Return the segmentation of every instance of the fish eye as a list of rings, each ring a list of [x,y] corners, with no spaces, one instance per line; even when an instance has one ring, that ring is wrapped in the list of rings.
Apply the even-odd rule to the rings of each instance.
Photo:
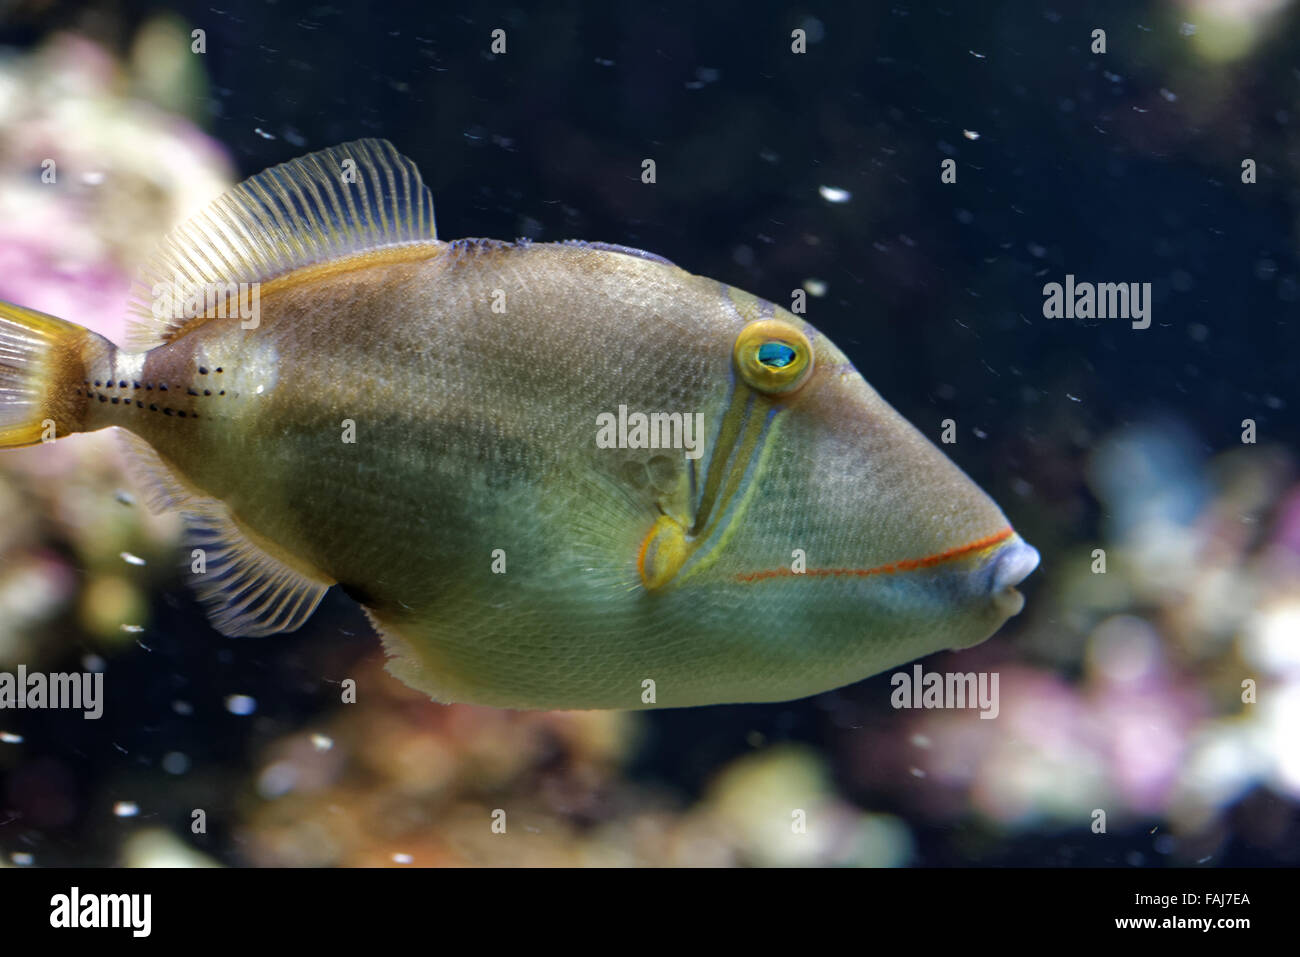
[[[750,323],[738,334],[733,351],[734,362],[741,376],[751,387],[768,394],[789,394],[804,384],[812,370],[813,365],[811,344],[805,335],[791,324],[778,319],[767,319]]]
[[[795,359],[797,354],[795,350],[784,342],[774,341],[768,341],[759,346],[757,357],[759,363],[769,368],[782,368],[790,364]]]

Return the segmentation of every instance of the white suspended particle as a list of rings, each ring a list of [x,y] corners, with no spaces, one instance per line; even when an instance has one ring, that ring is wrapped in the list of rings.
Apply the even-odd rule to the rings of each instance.
[[[318,751],[327,751],[333,748],[334,743],[333,739],[326,735],[314,732],[311,736],[311,742],[314,748]]]
[[[819,298],[824,297],[828,290],[828,286],[826,282],[822,280],[814,278],[808,278],[803,281],[802,286],[811,296]]]
[[[34,862],[34,858],[32,854],[27,852],[13,852],[10,856],[11,862],[17,866],[29,866]]]
[[[121,625],[121,631],[129,633],[140,633],[145,630],[144,626],[139,625],[125,624],[125,623]]]
[[[18,744],[23,742],[24,738],[22,735],[5,731],[0,731],[0,743],[13,744]]]
[[[820,195],[828,202],[835,204],[840,204],[847,203],[851,198],[851,192],[843,188],[825,185],[820,185],[819,190]]]
[[[413,856],[406,853],[397,852],[397,853],[392,854],[392,859],[395,863],[404,864],[409,864],[413,862]]]
[[[257,707],[257,702],[253,697],[241,694],[229,695],[225,700],[225,705],[227,710],[232,714],[244,716],[254,713]]]
[[[124,551],[120,553],[120,557],[129,564],[136,566],[143,566],[147,564],[146,560],[129,552]]]
[[[979,139],[981,134],[979,132],[971,130],[963,129],[963,136],[969,140],[975,141]]]
[[[120,801],[115,803],[113,810],[114,815],[121,818],[135,817],[139,812],[139,808],[137,803],[132,801]]]
[[[168,752],[162,759],[162,768],[168,773],[174,775],[180,775],[185,773],[190,767],[190,759],[184,753],[178,752]]]

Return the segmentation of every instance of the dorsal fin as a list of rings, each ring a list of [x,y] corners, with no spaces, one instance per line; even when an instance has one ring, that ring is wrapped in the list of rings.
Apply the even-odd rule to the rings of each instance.
[[[623,254],[675,267],[675,263],[660,255],[641,249],[624,245],[604,242],[571,239],[562,241],[559,245],[574,247],[581,247]]]
[[[159,308],[161,290],[166,290],[169,307],[187,302],[196,291],[201,301],[206,290],[226,288],[230,284],[265,282],[298,268],[373,249],[436,239],[432,197],[413,162],[399,153],[386,139],[362,139],[318,151],[268,169],[233,187],[167,236],[149,262],[143,266],[133,290],[131,311],[136,318],[128,334],[128,347],[142,352],[168,341],[192,323],[192,316],[177,316],[178,308]]]

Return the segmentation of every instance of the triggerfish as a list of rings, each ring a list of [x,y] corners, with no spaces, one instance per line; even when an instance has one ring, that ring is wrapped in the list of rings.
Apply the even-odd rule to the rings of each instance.
[[[179,509],[193,538],[185,559],[215,629],[235,637],[297,630],[336,583],[368,611],[398,678],[436,699],[522,709],[631,709],[793,699],[838,687],[935,651],[981,643],[1024,604],[1015,588],[1039,562],[990,497],[878,395],[830,340],[787,309],[639,250],[593,242],[540,243],[437,239],[432,199],[413,162],[373,138],[330,148],[269,169],[237,186],[173,232],[140,275],[127,350],[76,324],[10,304],[0,305],[0,447],[17,447],[116,426],[153,507]]]

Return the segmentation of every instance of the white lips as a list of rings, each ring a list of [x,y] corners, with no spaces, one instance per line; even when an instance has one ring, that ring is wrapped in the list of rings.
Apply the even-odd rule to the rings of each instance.
[[[990,588],[995,603],[1001,613],[1008,617],[1018,614],[1024,606],[1024,597],[1014,588],[1036,569],[1040,560],[1039,552],[1017,536],[998,551],[993,561]]]

